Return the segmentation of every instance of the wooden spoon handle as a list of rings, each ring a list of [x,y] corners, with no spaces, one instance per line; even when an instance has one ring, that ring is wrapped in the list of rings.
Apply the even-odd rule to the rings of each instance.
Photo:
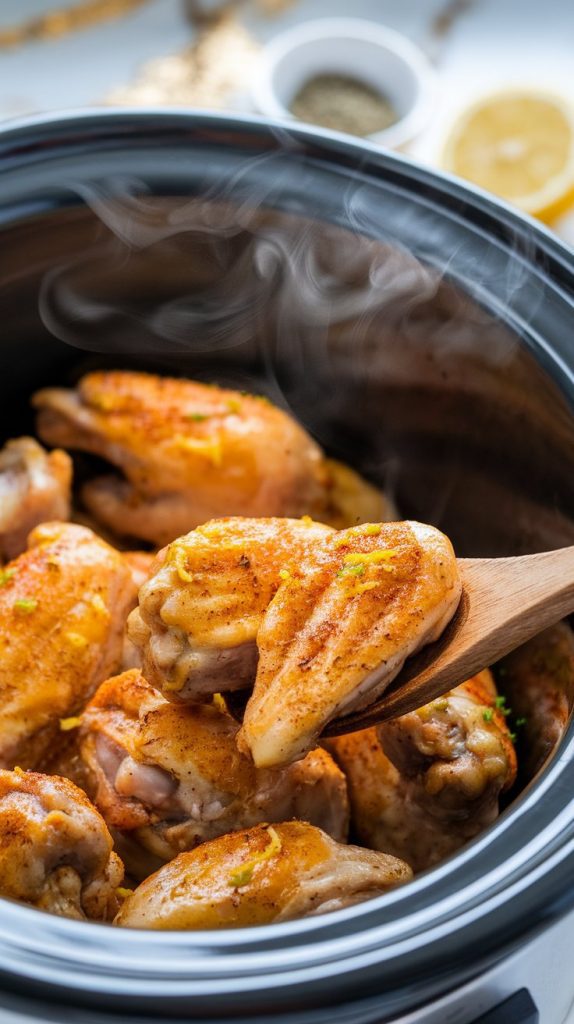
[[[410,660],[382,697],[369,707],[332,721],[325,731],[325,735],[336,735],[361,729],[411,711],[438,697],[521,645],[535,635],[574,611],[574,547],[515,558],[463,559],[458,562],[463,584],[463,593],[459,607],[453,619],[438,641]]]

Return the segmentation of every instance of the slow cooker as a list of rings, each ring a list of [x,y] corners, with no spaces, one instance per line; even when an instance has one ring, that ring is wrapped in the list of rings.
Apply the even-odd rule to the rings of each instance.
[[[90,367],[138,366],[261,391],[296,415],[332,455],[346,460],[390,493],[405,516],[435,523],[450,535],[460,555],[501,555],[547,549],[574,543],[574,255],[545,230],[485,194],[380,149],[329,133],[250,119],[191,113],[126,111],[83,114],[16,123],[0,132],[2,438],[32,429],[29,394],[41,385],[72,382]],[[253,929],[212,933],[138,932],[56,918],[6,900],[0,910],[1,1021],[253,1021],[280,1024],[480,1024],[560,1024],[574,998],[570,945],[574,936],[574,733],[571,728],[539,777],[524,782],[493,826],[448,860],[392,894],[330,915]]]

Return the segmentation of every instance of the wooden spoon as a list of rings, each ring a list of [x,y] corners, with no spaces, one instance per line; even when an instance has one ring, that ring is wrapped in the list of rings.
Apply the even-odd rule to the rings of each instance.
[[[365,708],[331,721],[322,733],[329,737],[362,729],[417,709],[445,693],[521,645],[535,635],[574,611],[574,546],[552,551],[519,557],[487,559],[459,559],[458,564],[463,585],[462,597],[457,612],[439,639],[408,660],[404,668],[381,697]]]

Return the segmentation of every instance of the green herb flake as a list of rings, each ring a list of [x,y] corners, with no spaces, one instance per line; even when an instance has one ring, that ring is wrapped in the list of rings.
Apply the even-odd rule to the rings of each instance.
[[[362,563],[351,565],[344,565],[337,573],[337,577],[352,576],[363,576],[365,571],[365,565]]]
[[[15,575],[17,571],[15,567],[13,568],[9,568],[4,570],[0,570],[0,587],[6,585]]]
[[[525,717],[521,717],[517,718],[515,723],[516,727],[524,727],[527,723],[527,718]]]
[[[202,422],[209,418],[208,414],[205,414],[197,412],[190,412],[185,415],[185,418],[193,422]]]
[[[491,708],[486,708],[483,712],[482,716],[484,721],[488,722],[492,721],[493,717],[493,709]]]
[[[510,732],[509,735],[509,737],[511,741],[513,744],[516,743],[517,738],[517,734],[514,732]]]
[[[38,601],[35,599],[22,598],[15,601],[13,606],[15,611],[22,614],[30,614],[38,607]]]
[[[495,705],[498,709],[502,709],[504,706],[506,702],[506,700],[505,696],[501,695],[495,698]]]

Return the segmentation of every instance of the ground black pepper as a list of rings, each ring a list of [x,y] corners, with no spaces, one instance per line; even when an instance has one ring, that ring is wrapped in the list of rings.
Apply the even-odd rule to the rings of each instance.
[[[322,74],[309,79],[297,93],[290,106],[291,112],[302,121],[364,137],[378,132],[388,127],[397,120],[397,115],[389,100],[369,85],[353,78],[336,74]]]

